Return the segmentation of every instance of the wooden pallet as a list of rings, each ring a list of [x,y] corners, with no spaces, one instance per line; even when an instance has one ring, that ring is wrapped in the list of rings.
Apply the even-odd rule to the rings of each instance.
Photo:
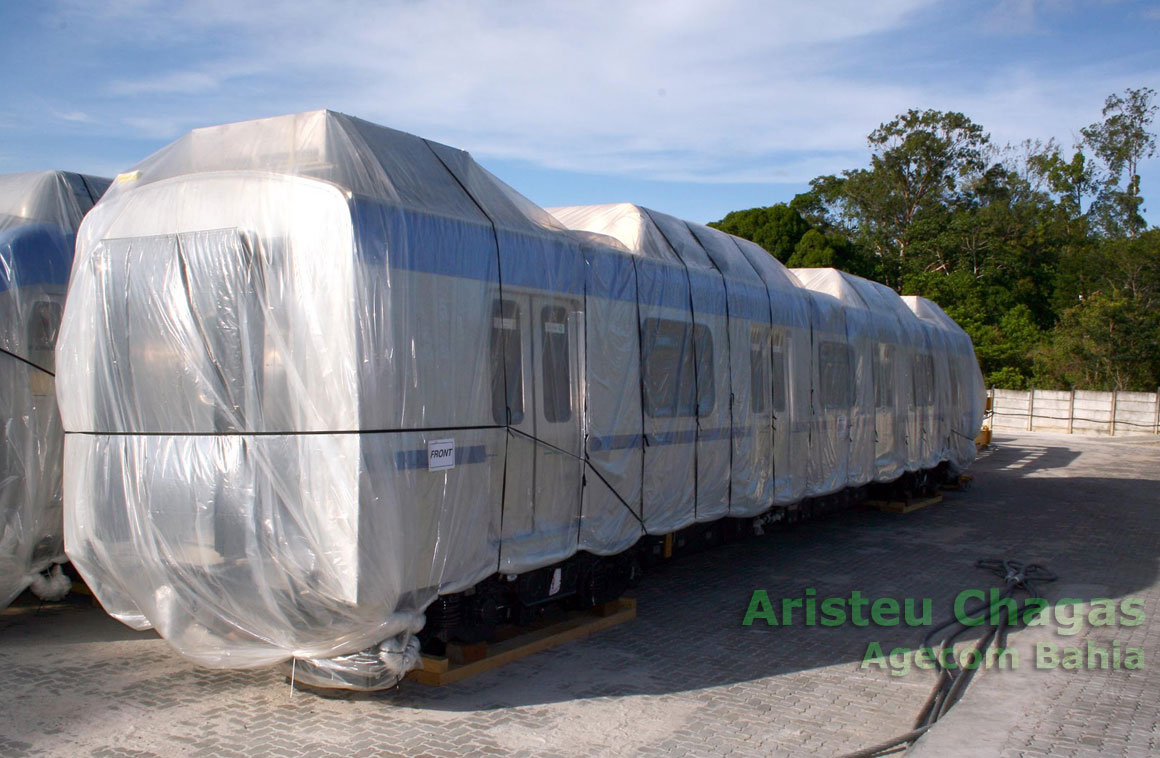
[[[422,655],[421,667],[406,674],[406,680],[429,686],[444,686],[485,672],[514,661],[573,640],[581,639],[597,632],[636,618],[636,600],[632,598],[621,598],[587,612],[574,612],[565,619],[545,627],[525,632],[495,643],[463,646],[450,649],[448,657]]]
[[[933,496],[928,498],[916,499],[909,499],[905,501],[895,501],[869,500],[865,501],[866,504],[887,512],[896,513],[909,513],[929,505],[937,504],[943,500],[942,493],[937,493]]]

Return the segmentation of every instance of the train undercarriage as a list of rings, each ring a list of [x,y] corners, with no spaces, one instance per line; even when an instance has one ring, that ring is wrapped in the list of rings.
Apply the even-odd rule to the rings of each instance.
[[[419,635],[423,653],[443,656],[449,643],[475,644],[494,640],[501,627],[526,627],[578,610],[585,610],[617,599],[635,584],[645,570],[676,556],[698,552],[724,544],[760,536],[775,529],[836,514],[870,499],[903,500],[929,497],[956,478],[945,461],[936,468],[907,473],[890,483],[874,483],[768,510],[759,516],[742,518],[727,517],[710,522],[694,524],[668,535],[646,535],[626,551],[606,557],[582,552],[556,564],[517,575],[494,574],[467,591],[441,596],[426,610],[426,624]]]

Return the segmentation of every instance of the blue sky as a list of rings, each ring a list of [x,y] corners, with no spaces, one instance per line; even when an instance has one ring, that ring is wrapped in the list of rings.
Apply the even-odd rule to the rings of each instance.
[[[573,1],[359,0],[274,2],[113,0],[0,1],[0,173],[53,167],[113,175],[196,126],[320,108],[339,110],[469,150],[492,171],[542,206],[632,201],[697,221],[715,220],[730,210],[787,201],[817,175],[859,166],[866,161],[865,136],[878,124],[911,107],[962,111],[988,129],[997,143],[1054,138],[1070,148],[1082,127],[1099,119],[1104,97],[1127,87],[1160,86],[1160,2],[1030,0],[831,2],[580,0]],[[1142,185],[1149,223],[1160,224],[1160,157],[1142,165]]]

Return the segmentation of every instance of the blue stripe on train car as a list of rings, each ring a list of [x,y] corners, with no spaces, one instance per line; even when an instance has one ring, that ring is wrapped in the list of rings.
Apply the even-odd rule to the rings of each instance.
[[[395,457],[397,470],[411,470],[426,469],[428,465],[428,451],[425,449],[398,451]],[[485,462],[487,458],[486,449],[484,445],[456,447],[455,465],[465,465]]]
[[[636,303],[636,284],[631,257],[621,253],[589,247],[583,251],[588,262],[587,277],[587,294],[597,297]]]
[[[682,430],[673,432],[651,433],[647,435],[648,445],[653,446],[663,446],[677,444],[691,444],[694,440],[707,441],[729,439],[731,432],[733,437],[744,437],[752,431],[750,426],[731,428],[727,426],[718,428],[702,429],[699,433],[695,430]],[[627,434],[601,437],[593,436],[589,438],[588,447],[590,453],[594,453],[631,448],[641,445],[642,436],[638,434]]]
[[[725,291],[718,273],[697,269],[688,269],[688,275],[689,283],[694,296],[694,308],[697,314],[708,314],[725,315],[727,312]]]
[[[502,276],[505,284],[568,294],[584,293],[586,260],[579,244],[562,235],[523,234],[463,220],[449,223],[446,217],[390,206],[360,198],[351,203],[358,252],[365,263],[378,266],[388,262],[391,268],[497,282],[501,272],[495,255],[497,235],[502,249]],[[695,307],[699,313],[725,314],[725,299],[718,294],[721,290],[701,281],[702,272],[686,272],[681,264],[635,256],[639,294],[632,286],[615,286],[613,282],[630,283],[634,257],[627,253],[589,251],[588,258],[614,273],[616,278],[596,277],[605,284],[589,294],[635,302],[638,293],[642,304],[687,310],[689,306],[689,280],[694,279]],[[767,308],[764,290],[757,306]]]
[[[590,453],[595,453],[633,448],[641,446],[642,435],[638,434],[625,434],[623,435],[612,435],[604,437],[593,436],[589,438],[588,448]]]
[[[727,426],[700,430],[685,430],[648,434],[647,438],[649,446],[665,446],[677,444],[690,444],[696,441],[706,442],[746,436],[751,432],[752,428],[748,426],[733,428]],[[595,436],[589,438],[588,449],[590,453],[595,453],[633,448],[641,445],[642,434],[625,434],[601,437]],[[425,469],[427,465],[427,449],[417,449],[397,452],[395,456],[396,468],[400,470],[412,470]],[[487,457],[486,446],[478,445],[456,448],[456,465],[483,463]]]
[[[688,310],[690,304],[689,283],[684,268],[679,264],[645,258],[636,258],[639,302],[646,305],[671,308],[678,310]],[[695,306],[702,311],[702,305],[698,301]]]
[[[448,218],[415,210],[405,209],[368,201],[356,200],[350,204],[356,240],[356,248],[363,262],[372,265],[389,264],[391,268],[447,275],[497,283],[499,273],[495,250],[495,238],[491,226],[463,220],[448,224]],[[465,250],[477,251],[471,255],[464,255]]]
[[[585,261],[578,244],[560,236],[541,236],[521,234],[501,229],[498,233],[501,253],[501,271],[504,284],[539,289],[576,295],[584,293]]]
[[[0,231],[0,292],[17,287],[47,284],[68,284],[75,244],[75,234],[57,225],[33,223],[13,227]]]
[[[730,279],[727,283],[729,298],[730,317],[756,322],[767,323],[769,319],[769,303],[765,288],[759,284],[755,284]]]

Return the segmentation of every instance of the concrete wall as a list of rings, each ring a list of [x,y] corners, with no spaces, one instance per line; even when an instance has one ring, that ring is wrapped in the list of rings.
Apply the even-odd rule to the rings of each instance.
[[[993,389],[991,393],[993,414],[991,421],[993,429],[999,429],[1118,435],[1160,433],[1160,398],[1157,393],[1124,392],[1058,391],[1041,390],[1025,391]]]

